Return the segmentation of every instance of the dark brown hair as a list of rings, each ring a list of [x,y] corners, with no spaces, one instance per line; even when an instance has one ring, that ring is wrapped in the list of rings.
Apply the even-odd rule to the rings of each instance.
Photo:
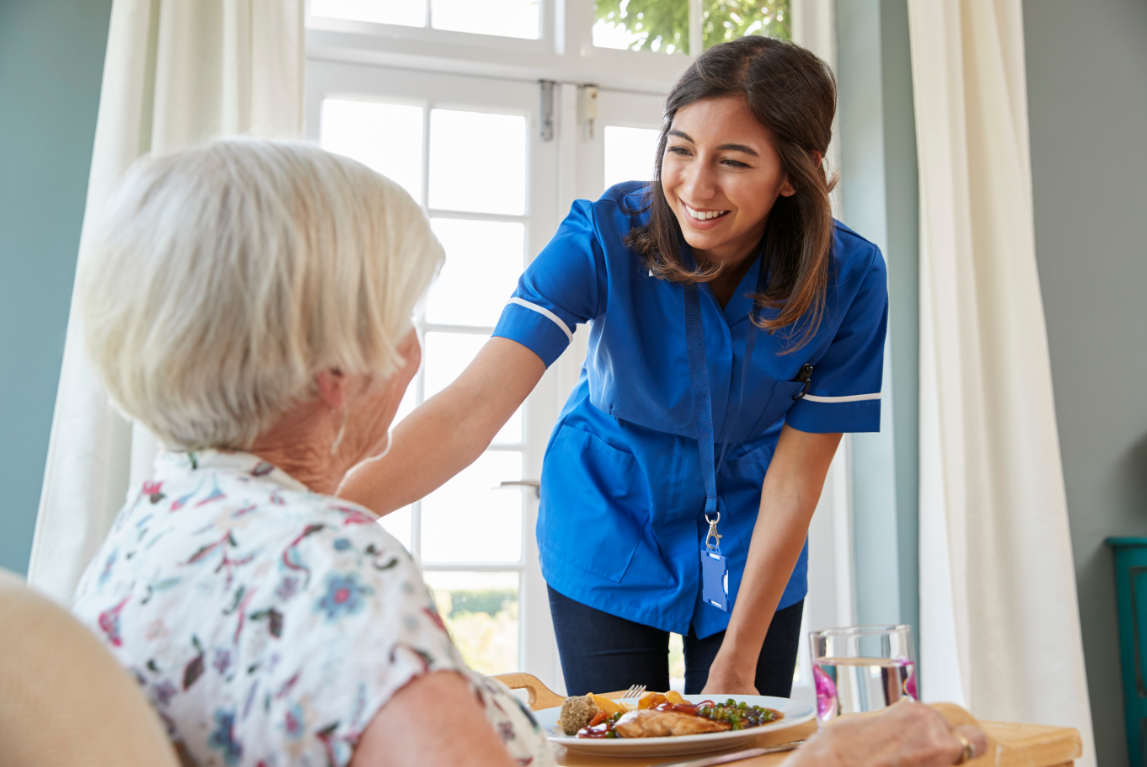
[[[675,115],[685,106],[707,98],[743,96],[757,120],[770,132],[784,172],[796,192],[790,197],[778,197],[770,212],[763,248],[769,273],[766,290],[753,296],[759,307],[780,310],[776,316],[762,318],[758,325],[769,330],[791,326],[807,314],[807,322],[797,343],[786,351],[800,349],[816,332],[823,314],[834,226],[829,197],[835,178],[830,181],[812,153],[827,154],[836,103],[836,83],[830,68],[812,53],[796,44],[768,37],[750,36],[715,46],[701,54],[676,83],[667,98],[647,210],[651,211],[648,224],[632,229],[625,239],[657,276],[673,282],[690,284],[710,281],[722,270],[720,265],[695,266],[684,261],[681,252],[682,231],[661,187],[661,162]]]

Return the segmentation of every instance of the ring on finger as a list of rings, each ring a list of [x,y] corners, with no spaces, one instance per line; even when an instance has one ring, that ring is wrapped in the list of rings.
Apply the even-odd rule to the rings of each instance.
[[[954,764],[959,765],[975,759],[975,746],[968,738],[958,731],[952,732],[959,740],[962,746],[962,752],[959,760]]]

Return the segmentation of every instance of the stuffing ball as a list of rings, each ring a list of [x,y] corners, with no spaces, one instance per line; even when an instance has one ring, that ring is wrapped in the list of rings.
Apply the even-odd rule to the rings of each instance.
[[[559,720],[563,733],[568,736],[573,736],[582,728],[588,725],[591,720],[597,715],[599,709],[590,695],[578,697],[569,697],[564,701]]]

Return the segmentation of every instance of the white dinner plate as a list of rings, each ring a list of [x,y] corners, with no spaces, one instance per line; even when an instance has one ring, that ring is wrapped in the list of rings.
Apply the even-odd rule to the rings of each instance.
[[[606,756],[629,757],[654,757],[696,754],[729,749],[743,745],[765,733],[787,728],[812,720],[816,714],[814,706],[789,699],[766,696],[726,695],[685,696],[692,704],[707,700],[722,703],[731,698],[735,701],[775,709],[785,716],[780,720],[751,729],[675,737],[594,739],[581,739],[563,734],[558,724],[561,708],[557,707],[535,712],[535,716],[552,743],[559,744],[573,751]]]

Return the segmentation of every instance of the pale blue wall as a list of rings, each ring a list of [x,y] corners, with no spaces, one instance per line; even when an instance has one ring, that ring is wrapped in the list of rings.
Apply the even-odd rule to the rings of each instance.
[[[863,624],[906,623],[918,631],[918,214],[917,167],[907,0],[837,0],[839,111],[843,221],[880,247],[888,264],[890,302],[880,432],[852,436],[853,498],[858,622]]]
[[[1046,317],[1057,415],[1075,562],[1084,646],[1099,765],[1128,764],[1123,720],[1112,556],[1102,541],[1112,535],[1147,536],[1147,298],[1147,0],[1026,0],[1023,7],[1034,198],[1036,253]]]
[[[60,367],[88,177],[111,4],[109,0],[0,0],[0,361],[0,531],[0,566],[24,574],[28,563]]]

